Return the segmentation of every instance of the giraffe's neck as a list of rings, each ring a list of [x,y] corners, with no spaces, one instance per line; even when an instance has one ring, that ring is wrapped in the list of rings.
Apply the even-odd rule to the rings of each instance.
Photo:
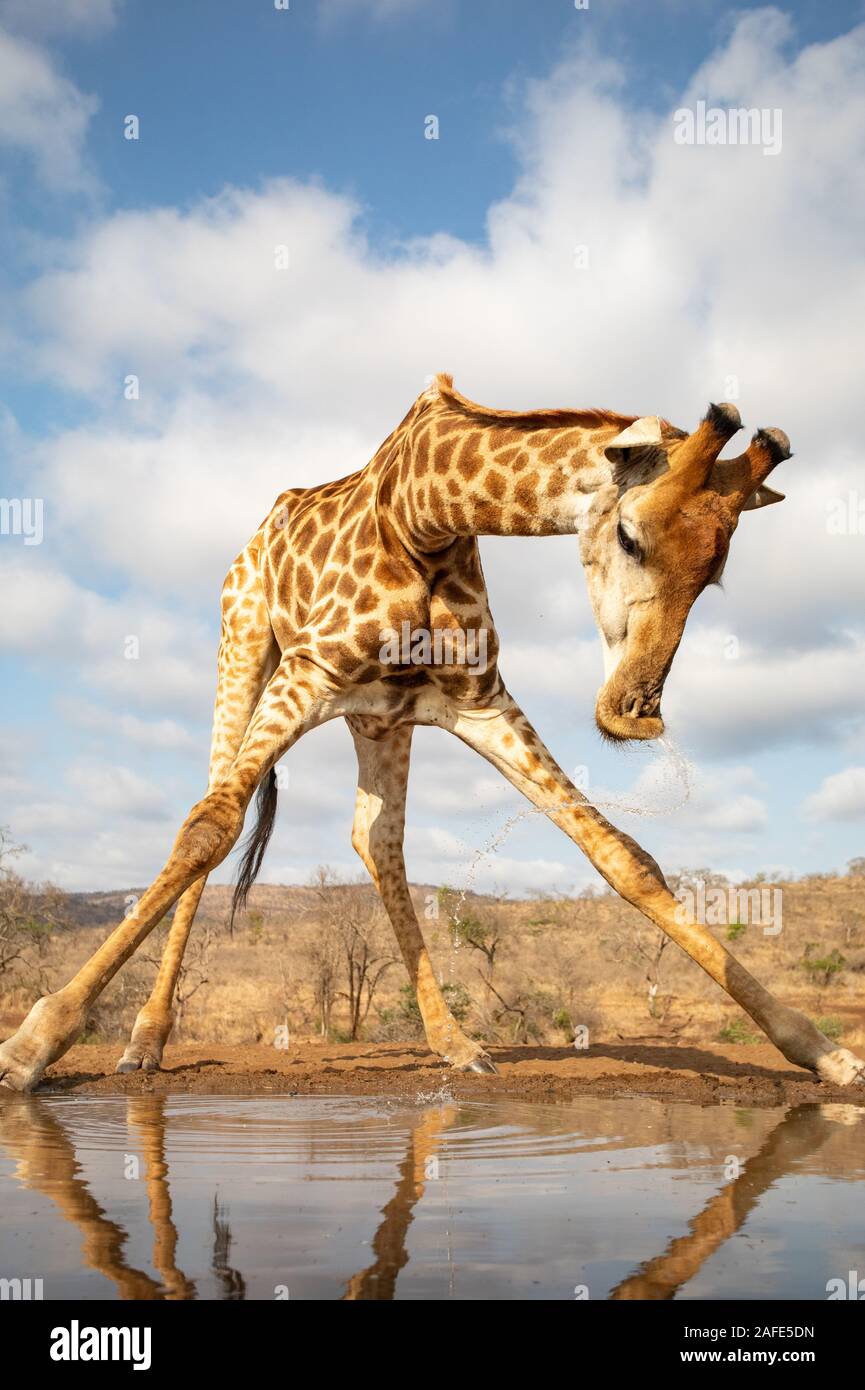
[[[438,551],[456,537],[483,535],[536,535],[573,534],[593,494],[610,480],[610,466],[603,454],[603,445],[621,426],[597,421],[587,426],[571,424],[527,427],[506,421],[482,422],[435,406],[407,422],[398,467],[391,476],[389,500],[398,529],[419,550]]]

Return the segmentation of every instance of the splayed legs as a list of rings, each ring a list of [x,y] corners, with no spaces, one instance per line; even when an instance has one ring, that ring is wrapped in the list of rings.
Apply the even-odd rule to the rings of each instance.
[[[669,890],[657,863],[630,837],[610,824],[576,789],[556,763],[516,703],[504,692],[494,707],[471,712],[454,707],[441,722],[469,746],[483,755],[577,844],[615,891],[642,911],[711,976],[763,1030],[789,1061],[815,1072],[824,1080],[835,1085],[865,1084],[865,1063],[848,1050],[834,1046],[804,1015],[775,999],[701,924],[689,920]]]

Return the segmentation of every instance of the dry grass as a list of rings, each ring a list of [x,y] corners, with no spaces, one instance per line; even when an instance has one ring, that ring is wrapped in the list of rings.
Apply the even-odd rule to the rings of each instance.
[[[579,1025],[588,1028],[590,1040],[659,1037],[697,1042],[719,1037],[745,1041],[754,1027],[705,975],[674,946],[659,951],[662,938],[636,911],[611,894],[573,899],[505,900],[472,895],[464,902],[422,886],[412,890],[439,978],[467,1032],[489,1042],[569,1043]],[[271,1042],[286,1023],[293,1038],[321,1036],[323,1012],[333,1041],[350,1037],[348,962],[361,952],[376,963],[373,999],[361,998],[360,1013],[367,1012],[357,1036],[373,1041],[405,1041],[423,1034],[402,963],[389,961],[394,951],[389,929],[370,887],[324,882],[306,889],[263,886],[253,889],[248,910],[231,937],[226,927],[230,888],[217,886],[205,890],[182,989],[185,999],[174,1038],[218,1043]],[[783,891],[783,931],[776,937],[751,924],[730,940],[725,925],[711,928],[764,984],[853,1047],[865,1044],[865,929],[862,912],[865,878],[813,877],[778,885]],[[40,943],[38,966],[13,967],[0,977],[0,1036],[8,1035],[43,988],[57,988],[81,964],[123,914],[124,894],[71,895],[65,900],[68,925]],[[87,1040],[123,1041],[152,984],[164,927],[107,989],[90,1018]],[[828,972],[803,963],[833,961]]]

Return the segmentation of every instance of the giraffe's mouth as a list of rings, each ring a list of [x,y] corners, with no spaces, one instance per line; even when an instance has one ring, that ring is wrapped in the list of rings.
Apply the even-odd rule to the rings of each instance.
[[[664,722],[660,714],[660,697],[647,698],[643,693],[635,693],[613,703],[610,698],[609,688],[605,686],[599,693],[595,710],[596,724],[603,737],[618,742],[634,740],[650,740],[660,737],[664,730]]]

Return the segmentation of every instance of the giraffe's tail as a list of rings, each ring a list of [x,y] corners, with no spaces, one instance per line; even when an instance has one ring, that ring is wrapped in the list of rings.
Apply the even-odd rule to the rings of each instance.
[[[237,912],[245,909],[249,893],[258,875],[273,830],[278,797],[276,772],[272,767],[259,784],[256,800],[256,823],[244,842],[241,862],[233,895],[229,925],[232,933]]]

